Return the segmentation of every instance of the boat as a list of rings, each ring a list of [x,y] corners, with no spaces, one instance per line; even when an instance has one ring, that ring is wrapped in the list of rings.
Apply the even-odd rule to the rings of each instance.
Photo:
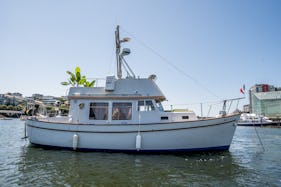
[[[162,105],[166,98],[156,83],[156,75],[152,75],[147,78],[137,78],[134,73],[125,60],[124,56],[130,54],[128,47],[121,50],[121,44],[128,41],[128,38],[120,39],[119,32],[119,26],[117,26],[115,33],[116,44],[117,76],[107,76],[104,87],[73,87],[69,88],[68,99],[70,104],[69,115],[57,117],[41,117],[35,116],[29,117],[26,121],[26,132],[30,143],[37,146],[50,148],[69,149],[79,151],[96,151],[146,153],[170,153],[200,151],[219,151],[228,150],[232,141],[240,114],[238,113],[226,113],[225,99],[223,109],[217,117],[197,117],[194,111],[165,111]],[[123,79],[122,70],[126,69],[127,75]]]
[[[244,113],[242,114],[241,114],[240,118],[237,124],[239,126],[262,126],[271,125],[275,123],[267,117],[262,115],[258,115],[253,113]]]

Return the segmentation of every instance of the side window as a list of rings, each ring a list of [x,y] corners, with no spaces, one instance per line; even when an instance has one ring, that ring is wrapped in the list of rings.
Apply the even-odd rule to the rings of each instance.
[[[146,111],[145,108],[145,106],[144,101],[138,101],[138,111]]]
[[[152,101],[150,100],[149,100],[145,102],[146,104],[146,109],[147,111],[151,111],[155,110],[155,108]]]
[[[131,120],[132,118],[132,103],[128,102],[121,102],[123,103],[119,102],[121,103],[113,103],[112,108],[112,120]]]
[[[150,100],[146,101],[138,101],[138,111],[151,111],[155,110],[155,108],[152,101]]]
[[[96,120],[108,120],[108,103],[90,103],[89,119]]]

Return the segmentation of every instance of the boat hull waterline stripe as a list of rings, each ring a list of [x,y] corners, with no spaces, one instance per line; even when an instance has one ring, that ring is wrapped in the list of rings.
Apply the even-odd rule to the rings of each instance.
[[[126,149],[104,149],[86,148],[77,148],[76,152],[77,151],[90,152],[107,152],[116,153],[120,152],[127,153],[181,153],[190,152],[209,151],[224,151],[229,150],[230,145],[225,145],[227,146],[210,147],[200,148],[180,149],[170,149],[166,150],[158,149],[160,150],[155,149],[151,150],[141,150],[143,149],[138,150],[134,149],[130,150]],[[69,150],[73,150],[73,148],[71,147],[61,147],[57,146],[45,145],[33,143],[31,143],[32,145],[44,148],[54,149],[58,149],[63,150],[61,149]]]

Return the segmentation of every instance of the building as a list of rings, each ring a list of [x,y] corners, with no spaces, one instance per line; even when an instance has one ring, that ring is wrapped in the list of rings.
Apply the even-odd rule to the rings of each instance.
[[[260,114],[272,118],[281,118],[281,89],[273,86],[274,85],[261,84],[257,84],[252,87],[251,87],[249,92],[250,106],[249,108],[251,113]]]
[[[17,92],[11,94],[14,96],[20,98],[24,97],[23,96],[21,93]]]
[[[57,104],[58,100],[53,96],[42,96],[42,98],[40,100],[46,105],[53,105]]]
[[[0,105],[11,105],[15,106],[21,104],[23,101],[22,94],[17,92],[16,93],[12,93],[0,94]]]
[[[38,100],[42,99],[43,95],[41,94],[32,94],[32,98],[35,100]]]
[[[5,103],[6,97],[5,99],[5,94],[0,94],[0,105],[4,105]]]
[[[244,105],[243,108],[243,112],[245,113],[249,113],[250,111],[249,112],[250,105],[248,104],[246,105]]]
[[[9,93],[1,94],[0,95],[0,105],[13,105],[15,106],[19,104],[23,104],[25,105],[29,104],[34,105],[36,100],[37,101],[44,103],[46,105],[56,105],[60,103],[60,101],[57,97],[51,96],[45,96],[42,94],[37,94],[39,93],[34,94],[33,93],[31,97],[23,97],[23,95],[22,94],[17,92],[13,93],[7,92]],[[60,97],[67,102],[67,97],[65,96]]]

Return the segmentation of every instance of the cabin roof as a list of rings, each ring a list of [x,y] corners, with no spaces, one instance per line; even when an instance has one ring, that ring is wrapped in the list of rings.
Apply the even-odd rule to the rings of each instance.
[[[156,84],[154,80],[148,79],[138,79],[128,78],[126,79],[118,79],[114,81],[114,89],[111,91],[106,90],[105,87],[94,87],[90,88],[82,87],[71,87],[69,91],[68,98],[71,99],[126,99],[155,99],[161,101],[165,100],[166,99],[164,95],[157,85]]]

